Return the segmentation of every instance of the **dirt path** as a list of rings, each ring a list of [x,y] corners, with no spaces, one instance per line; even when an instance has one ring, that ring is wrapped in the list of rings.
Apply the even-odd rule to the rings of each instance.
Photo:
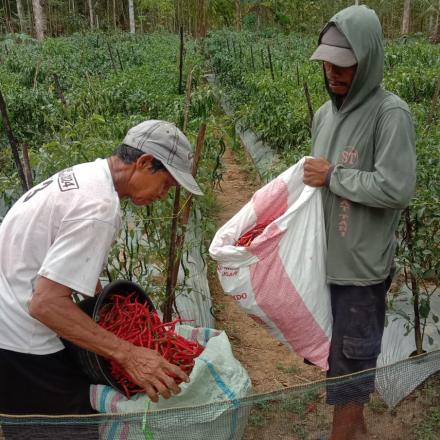
[[[255,393],[271,391],[298,384],[302,384],[321,379],[324,377],[318,368],[306,365],[301,358],[292,353],[283,345],[277,341],[243,312],[231,298],[224,294],[215,273],[211,273],[209,281],[216,309],[216,327],[225,330],[231,342],[235,356],[245,367],[250,375]],[[224,156],[225,171],[221,187],[216,193],[218,212],[216,219],[218,228],[232,217],[250,199],[252,195],[262,184],[254,177],[244,171],[246,164],[238,165],[228,148]]]

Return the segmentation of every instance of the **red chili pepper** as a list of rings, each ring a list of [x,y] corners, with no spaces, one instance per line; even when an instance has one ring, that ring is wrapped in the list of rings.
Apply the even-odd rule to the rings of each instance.
[[[235,242],[235,246],[242,246],[246,247],[250,246],[252,242],[256,237],[260,235],[269,224],[273,222],[273,219],[269,219],[268,221],[261,223],[258,224],[254,227],[246,232]]]
[[[148,306],[139,302],[137,296],[134,292],[126,296],[114,294],[110,297],[110,302],[101,307],[98,324],[119,337],[136,345],[156,350],[169,362],[178,366],[189,375],[194,365],[194,359],[202,353],[203,347],[195,341],[189,341],[175,333],[175,324],[183,322],[180,318],[168,323],[162,323],[157,313],[149,311]],[[144,392],[133,382],[131,377],[125,372],[121,366],[114,361],[110,361],[112,377],[118,382],[128,398],[138,392]],[[175,378],[177,383],[181,383],[181,379]]]

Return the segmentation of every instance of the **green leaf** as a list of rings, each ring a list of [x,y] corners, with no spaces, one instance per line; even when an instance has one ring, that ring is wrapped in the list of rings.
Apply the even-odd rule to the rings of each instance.
[[[436,274],[434,269],[431,269],[427,270],[427,271],[423,273],[423,278],[425,279],[429,279],[434,278]]]
[[[429,299],[425,298],[422,298],[420,302],[419,312],[421,317],[421,318],[425,319],[428,317],[430,310],[430,303]]]

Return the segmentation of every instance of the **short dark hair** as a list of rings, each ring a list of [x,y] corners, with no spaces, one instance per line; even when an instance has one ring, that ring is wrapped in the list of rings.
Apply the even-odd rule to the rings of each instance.
[[[125,144],[121,144],[113,151],[113,155],[121,159],[124,163],[129,164],[137,161],[137,159],[146,153],[138,149],[132,147]],[[166,169],[162,162],[153,157],[152,164],[152,169],[153,173],[162,169]]]

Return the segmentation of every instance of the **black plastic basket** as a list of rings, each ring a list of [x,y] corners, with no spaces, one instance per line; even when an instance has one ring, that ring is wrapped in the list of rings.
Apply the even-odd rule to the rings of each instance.
[[[63,343],[70,355],[77,364],[83,373],[87,376],[91,383],[109,385],[115,389],[123,393],[124,391],[120,385],[112,378],[110,364],[108,360],[92,352],[86,350],[62,338]],[[127,280],[117,280],[106,285],[101,293],[92,298],[88,298],[78,303],[78,306],[95,321],[99,321],[99,313],[102,307],[109,302],[109,298],[114,294],[128,295],[136,292],[138,301],[147,305],[150,311],[155,311],[154,305],[149,298],[146,292],[137,284]]]

